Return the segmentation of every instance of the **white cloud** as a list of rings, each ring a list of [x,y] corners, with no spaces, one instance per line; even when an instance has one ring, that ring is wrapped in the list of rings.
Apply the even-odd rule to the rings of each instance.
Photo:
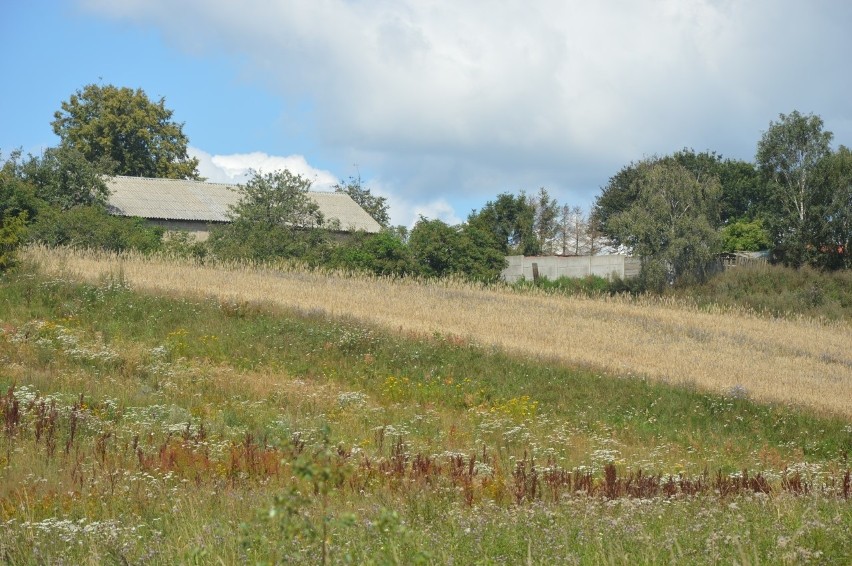
[[[192,146],[188,148],[189,155],[199,160],[199,174],[210,182],[219,183],[244,183],[252,176],[252,171],[269,172],[285,169],[313,180],[312,190],[331,191],[339,181],[338,177],[328,171],[315,168],[308,163],[305,157],[300,155],[282,156],[269,155],[262,152],[253,152],[245,154],[214,155]],[[388,199],[389,209],[392,224],[405,226],[411,229],[420,216],[432,219],[439,219],[451,224],[459,224],[462,220],[458,216],[450,203],[443,198],[411,200],[402,196],[380,180],[368,179],[362,182],[375,196],[383,196]]]
[[[828,124],[849,124],[850,112],[846,97],[852,84],[842,59],[852,48],[846,28],[852,9],[847,2],[800,3],[789,0],[668,0],[602,1],[556,0],[458,1],[382,0],[355,3],[347,0],[286,1],[166,0],[80,0],[90,10],[117,19],[154,26],[179,47],[195,53],[238,54],[256,78],[290,100],[310,99],[319,141],[327,151],[371,153],[384,178],[401,179],[408,197],[451,197],[450,190],[492,196],[498,191],[547,185],[565,201],[586,199],[626,162],[654,153],[667,153],[686,146],[718,150],[728,156],[751,158],[761,131],[780,113],[795,109],[822,114]]]
[[[254,152],[242,154],[218,155],[213,155],[194,147],[188,147],[189,156],[199,159],[199,173],[210,182],[233,183],[243,183],[251,177],[253,171],[267,173],[285,169],[312,180],[312,190],[328,190],[339,181],[337,177],[328,171],[315,168],[308,164],[304,156],[299,155],[281,156],[268,155],[262,152]]]

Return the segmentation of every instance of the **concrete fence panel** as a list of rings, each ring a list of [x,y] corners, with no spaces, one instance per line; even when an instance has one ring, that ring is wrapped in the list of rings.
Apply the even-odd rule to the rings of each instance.
[[[640,261],[636,258],[629,257],[622,255],[608,255],[604,256],[575,256],[571,257],[555,256],[506,256],[507,266],[502,273],[502,278],[511,284],[521,279],[533,280],[533,262],[537,265],[539,276],[552,280],[558,279],[559,277],[580,278],[593,275],[611,280],[615,278],[627,279],[638,275],[640,267]]]

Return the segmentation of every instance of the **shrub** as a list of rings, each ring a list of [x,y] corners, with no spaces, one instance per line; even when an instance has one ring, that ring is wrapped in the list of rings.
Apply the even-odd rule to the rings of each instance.
[[[45,209],[32,226],[32,239],[51,246],[63,245],[80,248],[97,248],[117,252],[132,250],[147,253],[161,249],[164,230],[159,227],[150,227],[140,218],[113,217],[100,207],[82,206],[63,212],[53,208]]]
[[[0,217],[0,272],[7,270],[14,266],[16,262],[15,253],[20,244],[24,241],[26,233],[26,213],[15,216]]]

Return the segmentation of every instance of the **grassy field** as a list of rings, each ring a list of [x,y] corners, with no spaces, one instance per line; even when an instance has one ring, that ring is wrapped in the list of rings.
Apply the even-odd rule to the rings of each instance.
[[[40,264],[0,279],[0,406],[4,420],[0,444],[0,554],[9,563],[561,563],[572,564],[701,563],[849,563],[852,559],[852,508],[848,456],[851,446],[849,326],[686,308],[674,303],[579,300],[479,289],[465,285],[400,283],[291,271],[216,270],[181,265],[31,251],[28,261]],[[722,362],[735,354],[738,366]]]
[[[772,319],[732,308],[699,307],[677,299],[642,299],[567,297],[440,282],[399,281],[361,277],[337,277],[318,272],[215,268],[151,258],[108,258],[77,252],[50,252],[38,248],[29,254],[49,274],[67,273],[91,282],[119,274],[132,288],[191,296],[209,296],[238,305],[266,304],[336,317],[349,317],[396,332],[420,334],[439,333],[534,358],[599,369],[616,375],[635,375],[721,393],[735,391],[761,401],[803,405],[852,418],[852,326],[847,322],[826,323],[803,319]]]

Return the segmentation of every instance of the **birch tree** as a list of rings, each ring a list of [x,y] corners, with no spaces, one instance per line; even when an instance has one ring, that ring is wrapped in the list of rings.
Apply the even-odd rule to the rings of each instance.
[[[831,132],[823,131],[823,121],[818,115],[803,115],[796,110],[788,115],[780,114],[778,122],[772,122],[758,143],[756,159],[759,169],[768,185],[769,195],[768,225],[776,246],[786,264],[798,266],[804,263],[809,243],[808,233],[814,231],[812,224],[816,219],[811,208],[817,204],[816,170],[821,160],[830,154],[830,146],[833,136]]]

